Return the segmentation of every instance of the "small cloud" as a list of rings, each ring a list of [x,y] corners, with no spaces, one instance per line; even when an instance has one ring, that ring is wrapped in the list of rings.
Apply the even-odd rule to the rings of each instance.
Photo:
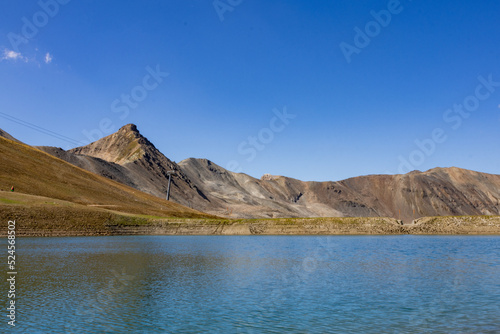
[[[0,60],[15,60],[13,61],[21,60],[27,62],[28,60],[27,58],[23,56],[20,52],[16,52],[12,50],[4,49],[3,55],[1,59]]]
[[[46,64],[52,63],[51,62],[53,58],[51,54],[50,53],[46,53],[44,60]]]

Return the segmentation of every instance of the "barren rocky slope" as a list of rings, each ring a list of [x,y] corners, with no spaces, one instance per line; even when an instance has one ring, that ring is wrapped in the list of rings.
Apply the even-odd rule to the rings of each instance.
[[[272,217],[339,217],[345,215],[331,206],[316,202],[301,201],[301,182],[288,182],[292,179],[281,178],[284,182],[272,182],[256,179],[246,174],[231,172],[206,159],[197,159],[192,158],[179,162],[180,167],[190,179],[198,185],[202,191],[217,199],[219,203],[223,203],[224,207],[209,212],[232,216],[249,218],[254,217]]]
[[[363,199],[362,203],[368,207],[373,208],[381,216],[399,217],[406,222],[410,222],[414,219],[429,216],[483,215],[498,215],[500,211],[500,176],[451,167],[452,168],[435,168],[425,172],[414,171],[403,175],[375,175],[352,178],[338,183],[354,192]]]

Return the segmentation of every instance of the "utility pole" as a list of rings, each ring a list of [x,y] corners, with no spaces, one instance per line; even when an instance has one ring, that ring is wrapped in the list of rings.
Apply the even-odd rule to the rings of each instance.
[[[166,200],[169,200],[170,195],[170,191],[171,181],[172,175],[176,175],[175,171],[168,171],[167,173],[169,178],[168,180],[168,184]]]

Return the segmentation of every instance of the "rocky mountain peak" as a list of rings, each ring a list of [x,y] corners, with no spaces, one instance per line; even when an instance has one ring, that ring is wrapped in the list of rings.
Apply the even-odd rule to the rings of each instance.
[[[141,135],[140,134],[138,130],[136,125],[131,123],[126,125],[125,125],[121,127],[118,131],[119,132],[128,132],[133,133],[137,135]]]
[[[114,133],[88,145],[70,150],[71,153],[89,156],[102,159],[111,162],[119,164],[124,164],[136,161],[143,157],[146,153],[156,149],[152,143],[140,134],[135,124],[127,124]]]

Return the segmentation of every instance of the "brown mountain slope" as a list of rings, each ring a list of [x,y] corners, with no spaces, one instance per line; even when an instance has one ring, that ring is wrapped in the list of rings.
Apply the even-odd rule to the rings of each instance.
[[[456,168],[437,168],[424,172],[416,171],[402,175],[372,175],[353,178],[338,182],[309,183],[312,191],[306,195],[316,196],[315,200],[325,203],[336,203],[335,207],[344,212],[354,213],[363,209],[369,209],[373,214],[368,215],[396,217],[408,222],[420,217],[429,216],[462,215],[496,215],[500,213],[500,176],[482,173]]]
[[[26,145],[0,137],[0,189],[5,190],[15,187],[16,192],[53,198],[90,206],[96,206],[122,212],[167,217],[200,217],[207,216],[202,213],[162,199],[144,193],[119,183],[94,174],[74,166],[64,161]]]

